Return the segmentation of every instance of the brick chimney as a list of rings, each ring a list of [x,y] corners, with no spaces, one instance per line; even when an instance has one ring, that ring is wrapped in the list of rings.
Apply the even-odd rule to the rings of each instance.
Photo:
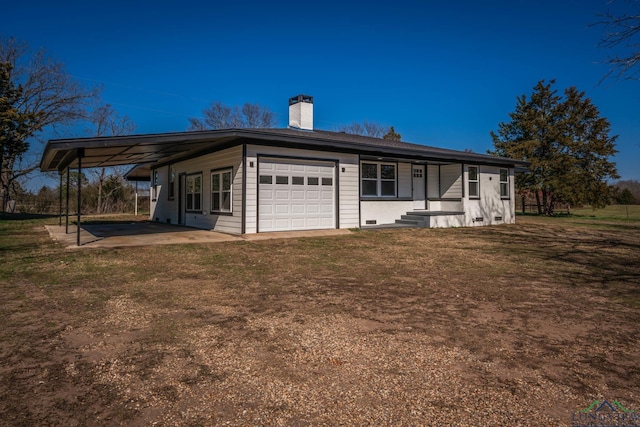
[[[301,95],[296,96],[289,99],[289,127],[291,128],[305,130],[313,130],[313,97],[301,94]]]

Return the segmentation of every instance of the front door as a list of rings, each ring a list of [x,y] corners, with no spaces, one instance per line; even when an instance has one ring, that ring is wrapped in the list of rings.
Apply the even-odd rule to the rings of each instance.
[[[414,209],[426,209],[426,204],[425,197],[426,193],[425,188],[425,166],[421,165],[412,165],[412,177],[413,199],[413,205]]]

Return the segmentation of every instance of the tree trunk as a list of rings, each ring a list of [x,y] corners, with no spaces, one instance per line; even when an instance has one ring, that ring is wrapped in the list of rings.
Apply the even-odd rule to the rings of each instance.
[[[551,195],[549,201],[549,206],[546,214],[550,216],[554,214],[555,199],[555,195]]]
[[[96,212],[97,214],[101,214],[102,212],[102,199],[103,187],[105,172],[105,168],[101,168],[100,174],[98,178],[98,196]]]
[[[539,215],[540,215],[544,212],[542,212],[542,207],[540,197],[540,192],[538,191],[535,192],[537,206],[538,214]]]

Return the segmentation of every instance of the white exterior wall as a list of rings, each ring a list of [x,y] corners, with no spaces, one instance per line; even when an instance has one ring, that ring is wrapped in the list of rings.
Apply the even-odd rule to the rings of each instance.
[[[403,215],[413,210],[413,200],[363,200],[360,202],[361,210],[361,226],[373,225],[371,224],[367,224],[367,221],[376,221],[374,225],[388,224],[392,224]]]
[[[430,228],[442,228],[457,227],[461,227],[465,225],[465,217],[464,213],[459,215],[446,215],[434,216],[430,217]]]
[[[360,201],[360,226],[366,226],[368,221],[375,221],[375,225],[388,224],[392,224],[403,215],[414,209],[412,197],[412,163],[400,162],[397,165],[397,190],[398,198],[406,200],[377,200],[374,198],[365,199]]]
[[[258,156],[301,158],[299,159],[337,161],[336,175],[339,207],[337,220],[340,228],[354,228],[360,226],[358,221],[359,215],[358,207],[359,193],[359,174],[358,155],[338,153],[255,145],[247,145],[246,172],[247,185],[246,190],[246,233],[256,233],[258,211],[257,207],[258,187]],[[253,161],[253,167],[250,166]]]
[[[180,181],[186,175],[202,173],[202,212],[183,212],[183,223],[187,226],[238,234],[242,232],[243,197],[247,197],[245,233],[257,233],[258,156],[313,160],[336,161],[337,201],[339,205],[337,219],[339,228],[351,228],[369,225],[366,221],[375,221],[376,225],[392,224],[403,215],[413,210],[412,189],[412,164],[408,162],[397,162],[397,183],[398,199],[377,200],[373,198],[360,200],[359,160],[358,155],[255,145],[248,144],[246,164],[242,164],[242,145],[174,164],[175,178],[175,200],[168,200],[168,165],[157,169],[156,198],[151,201],[151,220],[178,224],[178,196]],[[473,226],[515,222],[514,181],[514,169],[509,167],[509,198],[501,199],[500,194],[500,168],[496,166],[478,166],[480,199],[471,199],[468,195],[468,165],[453,164],[449,165],[426,165],[426,184],[429,197],[453,200],[429,200],[427,207],[433,211],[464,211],[464,215],[433,216],[430,220],[430,227]],[[211,170],[233,168],[232,201],[233,210],[231,215],[211,215]],[[246,166],[246,194],[243,194],[242,170]]]
[[[241,234],[242,204],[242,147],[238,146],[189,160],[173,164],[175,175],[175,195],[174,200],[168,200],[167,190],[158,191],[158,197],[156,201],[151,203],[151,219],[163,222],[178,223],[178,209],[183,209],[183,221],[185,226],[231,233]],[[211,213],[211,170],[232,168],[232,213],[219,215]],[[180,175],[190,175],[197,173],[202,173],[202,187],[201,212],[184,212],[184,206],[178,206],[180,180],[185,178]],[[168,188],[168,165],[158,169],[160,182],[163,189]],[[184,203],[185,195],[181,203]]]
[[[479,170],[479,199],[470,199],[468,195],[468,165],[464,166],[465,196],[463,200],[465,215],[465,226],[476,226],[509,223],[515,223],[514,173],[513,168],[508,168],[509,174],[509,199],[502,199],[500,196],[500,169],[508,169],[492,166],[478,166]],[[478,218],[482,218],[482,221],[477,221]],[[502,217],[502,219],[495,219],[498,217]]]
[[[428,202],[428,210],[437,211],[460,212],[464,210],[462,200],[458,201],[454,200],[433,200]]]

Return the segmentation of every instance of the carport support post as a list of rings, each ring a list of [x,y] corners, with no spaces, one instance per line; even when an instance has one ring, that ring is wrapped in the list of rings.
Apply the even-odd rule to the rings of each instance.
[[[78,167],[77,204],[77,246],[80,246],[80,237],[81,215],[81,198],[82,178],[81,180],[82,172],[82,158],[84,154],[84,148],[78,148]]]
[[[66,221],[65,230],[65,234],[69,234],[69,208],[70,186],[70,172],[68,166],[66,169],[66,209],[65,213]]]
[[[59,226],[63,225],[62,224],[62,200],[63,196],[62,193],[63,181],[63,177],[62,172],[59,171]]]
[[[137,216],[138,214],[138,181],[135,181],[135,193],[134,212],[134,216]]]

